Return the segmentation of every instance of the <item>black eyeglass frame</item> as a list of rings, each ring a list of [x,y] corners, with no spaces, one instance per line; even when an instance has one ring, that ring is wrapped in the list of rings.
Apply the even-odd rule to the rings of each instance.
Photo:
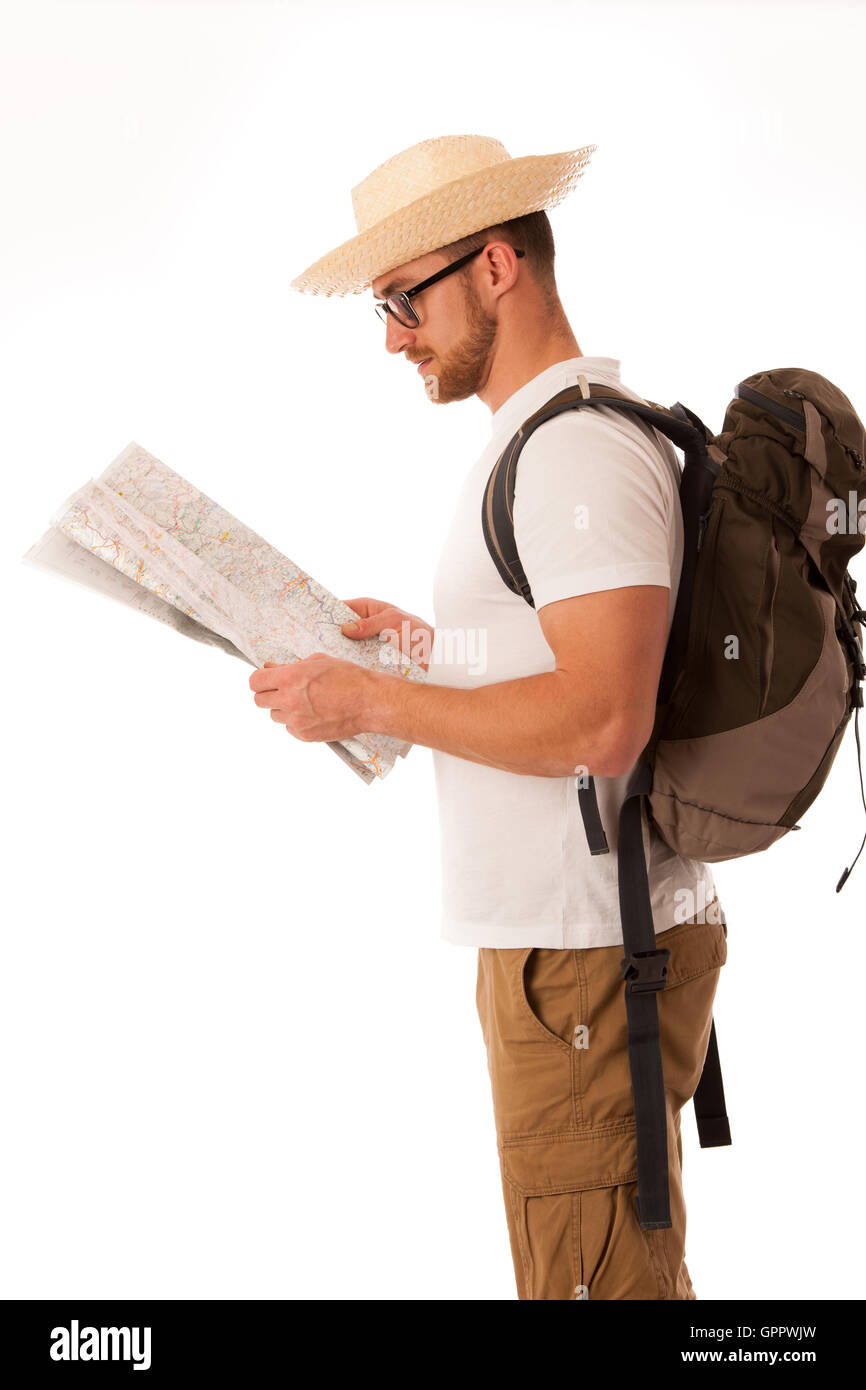
[[[420,326],[420,319],[410,300],[448,275],[458,270],[486,248],[487,243],[438,271],[417,285],[405,291],[398,291],[381,301],[375,301],[374,307],[380,320],[387,324],[387,317],[390,313],[401,326],[412,328]],[[413,320],[408,323],[401,319],[396,310],[391,307],[394,302]],[[525,251],[513,248],[518,259],[525,256]]]

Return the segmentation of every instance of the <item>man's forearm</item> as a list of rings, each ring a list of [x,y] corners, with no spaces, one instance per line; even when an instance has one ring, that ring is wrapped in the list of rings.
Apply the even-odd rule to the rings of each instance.
[[[528,775],[559,777],[570,776],[579,765],[593,775],[614,777],[624,771],[612,732],[601,710],[575,707],[572,684],[566,699],[567,677],[556,670],[524,678],[466,689],[425,684],[371,671],[369,706],[364,732],[384,734],[507,771]]]

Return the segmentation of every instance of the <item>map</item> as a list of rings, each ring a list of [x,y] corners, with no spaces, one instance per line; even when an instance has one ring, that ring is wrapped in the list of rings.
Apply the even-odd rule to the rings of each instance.
[[[252,530],[140,446],[132,441],[97,479],[91,479],[58,508],[45,535],[28,550],[23,559],[90,588],[94,588],[174,627],[181,634],[218,647],[260,669],[269,660],[285,665],[320,651],[380,671],[387,656],[388,674],[408,680],[426,680],[425,669],[391,645],[385,648],[378,637],[356,641],[343,635],[339,626],[358,615]],[[384,735],[361,733],[329,745],[366,783],[385,776],[412,745]]]

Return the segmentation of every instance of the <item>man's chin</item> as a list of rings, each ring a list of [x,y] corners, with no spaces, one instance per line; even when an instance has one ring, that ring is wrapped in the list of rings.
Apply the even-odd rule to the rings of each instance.
[[[441,381],[439,376],[435,374],[430,374],[423,378],[425,393],[427,398],[435,402],[441,402]]]
[[[441,376],[431,375],[424,378],[425,393],[432,402],[439,404],[446,404],[467,399],[475,393],[470,389],[460,390]]]

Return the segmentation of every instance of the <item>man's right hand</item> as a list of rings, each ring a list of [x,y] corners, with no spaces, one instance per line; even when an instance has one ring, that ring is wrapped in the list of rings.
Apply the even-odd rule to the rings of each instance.
[[[350,608],[360,616],[354,624],[343,623],[341,630],[345,636],[359,640],[372,637],[387,630],[389,640],[398,645],[401,651],[428,670],[435,628],[418,617],[398,608],[392,604],[366,597],[344,600]]]

